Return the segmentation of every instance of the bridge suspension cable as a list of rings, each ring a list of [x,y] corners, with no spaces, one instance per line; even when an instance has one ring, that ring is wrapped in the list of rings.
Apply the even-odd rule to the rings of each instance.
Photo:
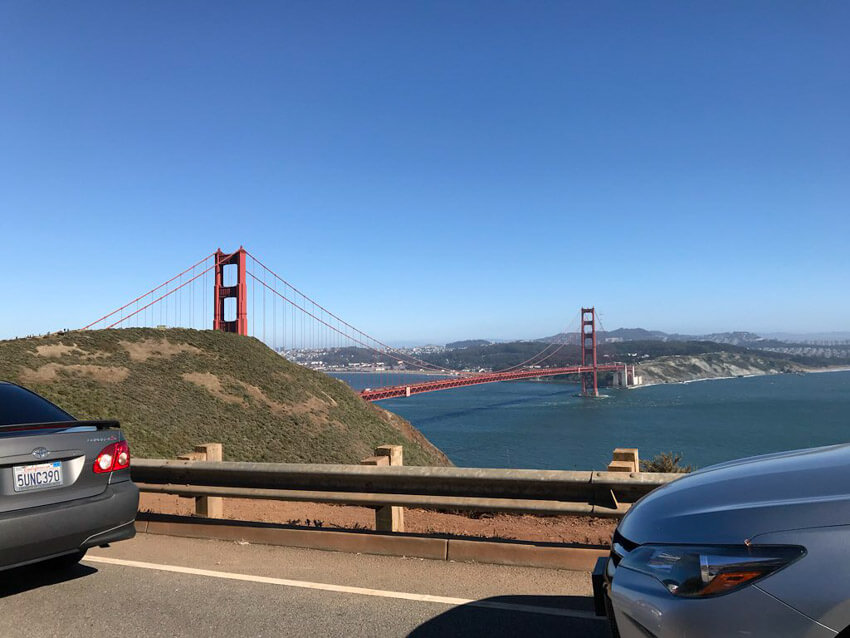
[[[433,366],[433,365],[408,356],[404,353],[399,352],[386,345],[387,350],[382,350],[371,345],[362,338],[370,339],[377,343],[381,343],[355,328],[356,334],[361,335],[363,338],[351,335],[341,330],[316,314],[314,310],[310,310],[300,305],[295,301],[287,297],[282,293],[261,280],[249,271],[248,274],[254,282],[259,284],[271,293],[318,322],[336,333],[361,345],[383,356],[386,356],[391,353],[397,357],[407,360],[408,363],[412,363],[423,366]],[[448,371],[445,369],[436,368],[443,373]]]
[[[320,310],[338,323],[337,328],[329,322],[324,320],[277,292],[276,288],[270,288],[265,282],[265,276],[262,282],[254,275],[249,272],[255,282],[259,282],[267,289],[276,294],[282,299],[341,335],[384,355],[391,353],[420,367],[443,373],[456,373],[456,370],[430,363],[404,353],[371,336],[347,322],[311,298],[281,277],[248,251],[245,251],[247,255],[268,274],[298,295],[304,300]],[[341,329],[339,325],[343,326],[359,336],[354,337],[346,331]],[[377,344],[377,348],[368,343]]]
[[[215,253],[211,253],[176,275],[120,307],[88,324],[80,329],[88,330],[100,324],[105,324],[99,327],[105,329],[113,328],[135,317],[171,296],[177,294],[187,286],[193,283],[217,266],[214,259]],[[175,317],[175,323],[179,322],[183,304],[174,305]],[[208,261],[213,262],[199,273],[193,274],[196,269]],[[189,310],[190,320],[194,322],[194,303],[192,303]],[[166,291],[154,299],[154,294],[163,289]],[[183,281],[183,277],[192,272],[192,275],[187,281]],[[177,287],[169,289],[169,285],[177,281]],[[123,313],[132,307],[136,308],[126,314]],[[120,315],[116,321],[115,315]],[[146,300],[150,297],[150,301]]]
[[[532,357],[520,363],[510,367],[494,371],[495,372],[509,372],[523,367],[529,365],[537,365],[547,360],[559,352],[564,346],[568,344],[570,329],[577,321],[580,315],[578,312],[568,325],[562,332],[566,340],[558,344],[558,342],[551,342],[541,351]],[[543,358],[538,361],[533,361],[545,353],[549,348],[557,345],[555,350]]]

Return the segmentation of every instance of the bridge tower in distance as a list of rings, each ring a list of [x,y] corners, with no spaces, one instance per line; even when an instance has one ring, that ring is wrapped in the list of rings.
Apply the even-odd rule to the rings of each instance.
[[[246,251],[240,246],[239,250],[231,254],[227,254],[218,249],[215,254],[214,301],[214,316],[213,329],[226,332],[234,332],[240,335],[248,335],[247,305]],[[228,286],[224,285],[224,274],[226,266],[235,266],[237,275],[235,284]],[[225,317],[225,301],[232,298],[236,299],[235,317],[229,321]]]
[[[582,396],[587,397],[598,397],[597,356],[597,343],[595,323],[595,308],[581,308],[582,321],[581,324],[581,345],[582,357],[581,366],[593,366],[593,371],[581,373]]]

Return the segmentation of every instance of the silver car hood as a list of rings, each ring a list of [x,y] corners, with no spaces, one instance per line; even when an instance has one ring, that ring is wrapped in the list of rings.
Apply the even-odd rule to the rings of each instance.
[[[766,532],[834,525],[850,525],[850,443],[753,457],[715,465],[693,473],[655,490],[640,500],[623,519],[618,529],[622,536],[635,543],[687,543],[738,544]]]

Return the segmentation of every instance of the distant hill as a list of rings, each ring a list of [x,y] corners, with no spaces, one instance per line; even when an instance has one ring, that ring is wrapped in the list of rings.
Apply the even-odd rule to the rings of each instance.
[[[805,333],[768,333],[763,335],[769,339],[791,343],[831,342],[839,342],[850,343],[850,332],[844,331],[837,332]]]
[[[762,341],[755,347],[706,340],[649,339],[645,340],[621,340],[602,342],[598,347],[598,360],[602,363],[616,361],[628,363],[637,363],[662,357],[681,356],[696,357],[702,355],[721,352],[760,357],[769,363],[770,367],[780,369],[791,364],[817,367],[829,365],[845,365],[850,363],[850,348],[845,349],[833,348],[829,355],[815,352],[811,349],[776,347],[771,342]],[[581,362],[581,349],[574,341],[547,346],[539,341],[516,342],[491,344],[422,355],[422,359],[437,365],[457,370],[500,370],[525,364],[546,367],[557,367],[575,365]]]
[[[515,366],[528,362],[545,367],[559,367],[579,364],[581,360],[581,351],[579,345],[569,344],[549,347],[542,356],[536,357],[546,346],[534,341],[524,341],[476,346],[460,349],[447,350],[441,353],[422,355],[422,359],[434,364],[457,370],[499,370]],[[599,346],[599,362],[614,361],[630,362],[662,356],[679,355],[695,355],[720,351],[745,351],[737,346],[707,342],[687,342],[649,340],[637,341],[605,343]]]
[[[717,343],[742,346],[747,347],[756,347],[766,340],[759,335],[751,332],[743,331],[736,331],[734,332],[712,333],[712,334],[693,336],[695,335],[677,335],[679,334],[668,335],[668,340],[683,341],[707,341]]]
[[[448,459],[405,419],[363,401],[343,382],[289,362],[256,339],[221,332],[178,329],[129,329],[68,333],[38,338],[0,341],[0,379],[12,381],[39,392],[80,419],[118,418],[128,435],[133,453],[138,456],[172,458],[203,442],[222,442],[226,460],[283,462],[357,463],[381,444],[403,444],[406,465],[449,465]]]
[[[665,332],[648,330],[641,328],[621,328],[608,332],[601,332],[600,335],[605,338],[613,338],[620,339],[624,341],[637,341],[660,340],[666,340],[668,336]]]
[[[727,351],[692,355],[663,356],[637,364],[638,374],[643,377],[644,384],[672,383],[692,380],[724,377],[801,372],[806,368],[793,362],[764,353],[752,352],[731,352]]]
[[[621,341],[641,341],[656,340],[665,341],[670,336],[663,332],[646,330],[641,328],[620,328],[612,331],[605,331],[599,330],[597,334],[598,339],[602,342],[607,339]],[[573,333],[561,333],[548,337],[538,339],[535,341],[554,343],[565,343],[578,345],[580,342],[580,335],[578,331]]]
[[[768,340],[759,335],[751,332],[740,331],[734,332],[714,333],[706,335],[700,335],[672,334],[654,330],[648,330],[641,328],[619,328],[611,331],[598,331],[597,336],[600,343],[622,341],[676,341],[680,342],[691,341],[710,342],[748,347],[756,347]],[[578,331],[574,333],[562,333],[536,340],[539,341],[557,343],[571,343],[578,344],[580,339]]]
[[[480,339],[472,339],[470,340],[466,340],[458,341],[446,344],[445,347],[447,349],[460,349],[472,347],[483,346],[489,345],[493,343],[488,340]]]

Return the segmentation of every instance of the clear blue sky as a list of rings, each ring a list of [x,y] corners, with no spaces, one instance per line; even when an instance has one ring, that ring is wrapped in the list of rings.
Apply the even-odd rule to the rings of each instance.
[[[390,341],[440,341],[471,337],[539,337],[560,330],[584,303],[598,306],[607,328],[639,326],[677,332],[850,330],[850,3],[842,2],[235,2],[50,2],[0,1],[0,217],[4,267],[0,338],[81,326],[213,251],[244,245],[294,283],[358,327]]]

